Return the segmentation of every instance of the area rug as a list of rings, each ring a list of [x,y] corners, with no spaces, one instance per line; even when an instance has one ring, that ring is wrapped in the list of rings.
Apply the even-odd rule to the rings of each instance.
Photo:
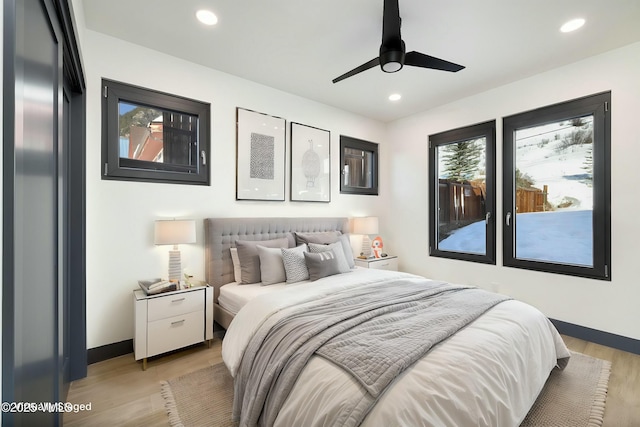
[[[588,356],[580,353],[572,352],[568,366],[562,371],[554,369],[551,373],[543,389],[521,426],[531,427],[535,426],[556,427],[602,427],[605,408],[605,404],[611,367],[610,362]]]
[[[233,379],[223,362],[212,366],[198,370],[180,377],[161,383],[161,393],[165,401],[165,405],[169,418],[169,424],[173,427],[214,427],[233,427],[237,425],[231,420],[233,399]]]
[[[578,353],[573,353],[570,362],[564,371],[553,370],[540,395],[520,427],[598,427],[602,425],[611,363]],[[169,418],[169,422],[172,427],[236,426],[231,420],[233,393],[233,381],[224,364],[220,363],[162,383],[162,393]]]

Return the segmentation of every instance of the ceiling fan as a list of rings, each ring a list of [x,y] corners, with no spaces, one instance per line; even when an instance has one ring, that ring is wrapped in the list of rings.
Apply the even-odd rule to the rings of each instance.
[[[391,73],[397,72],[405,65],[454,72],[460,71],[465,68],[464,66],[418,52],[414,51],[405,53],[405,44],[401,37],[400,29],[401,25],[401,21],[399,10],[398,0],[384,0],[382,45],[381,43],[378,57],[332,80],[335,83],[379,65],[384,72]]]

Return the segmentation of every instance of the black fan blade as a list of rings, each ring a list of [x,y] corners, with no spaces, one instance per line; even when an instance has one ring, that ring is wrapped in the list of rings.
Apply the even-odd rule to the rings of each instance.
[[[398,0],[384,0],[383,15],[383,25],[382,44],[385,46],[396,46],[401,40],[401,20],[399,12],[399,7]]]
[[[359,73],[379,65],[380,63],[379,58],[375,58],[370,61],[332,80],[333,83],[336,83],[347,78],[355,75]]]
[[[420,67],[453,72],[459,71],[465,68],[464,66],[447,61],[434,57],[420,53],[420,52],[413,51],[406,53],[405,59],[405,65]]]

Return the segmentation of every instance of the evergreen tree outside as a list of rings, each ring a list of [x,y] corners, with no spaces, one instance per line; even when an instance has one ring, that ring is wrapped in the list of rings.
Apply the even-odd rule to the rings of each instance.
[[[446,179],[457,182],[461,182],[473,180],[478,175],[478,169],[484,149],[485,138],[452,143],[443,147],[443,174]]]

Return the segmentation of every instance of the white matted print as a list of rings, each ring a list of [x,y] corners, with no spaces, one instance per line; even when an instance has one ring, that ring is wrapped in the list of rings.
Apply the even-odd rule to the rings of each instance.
[[[262,200],[285,201],[285,145],[286,123],[285,119],[237,107],[237,172],[236,200]]]
[[[316,128],[297,123],[291,123],[291,192],[290,197],[292,201],[305,201],[330,202],[331,195],[330,178],[330,131]]]

